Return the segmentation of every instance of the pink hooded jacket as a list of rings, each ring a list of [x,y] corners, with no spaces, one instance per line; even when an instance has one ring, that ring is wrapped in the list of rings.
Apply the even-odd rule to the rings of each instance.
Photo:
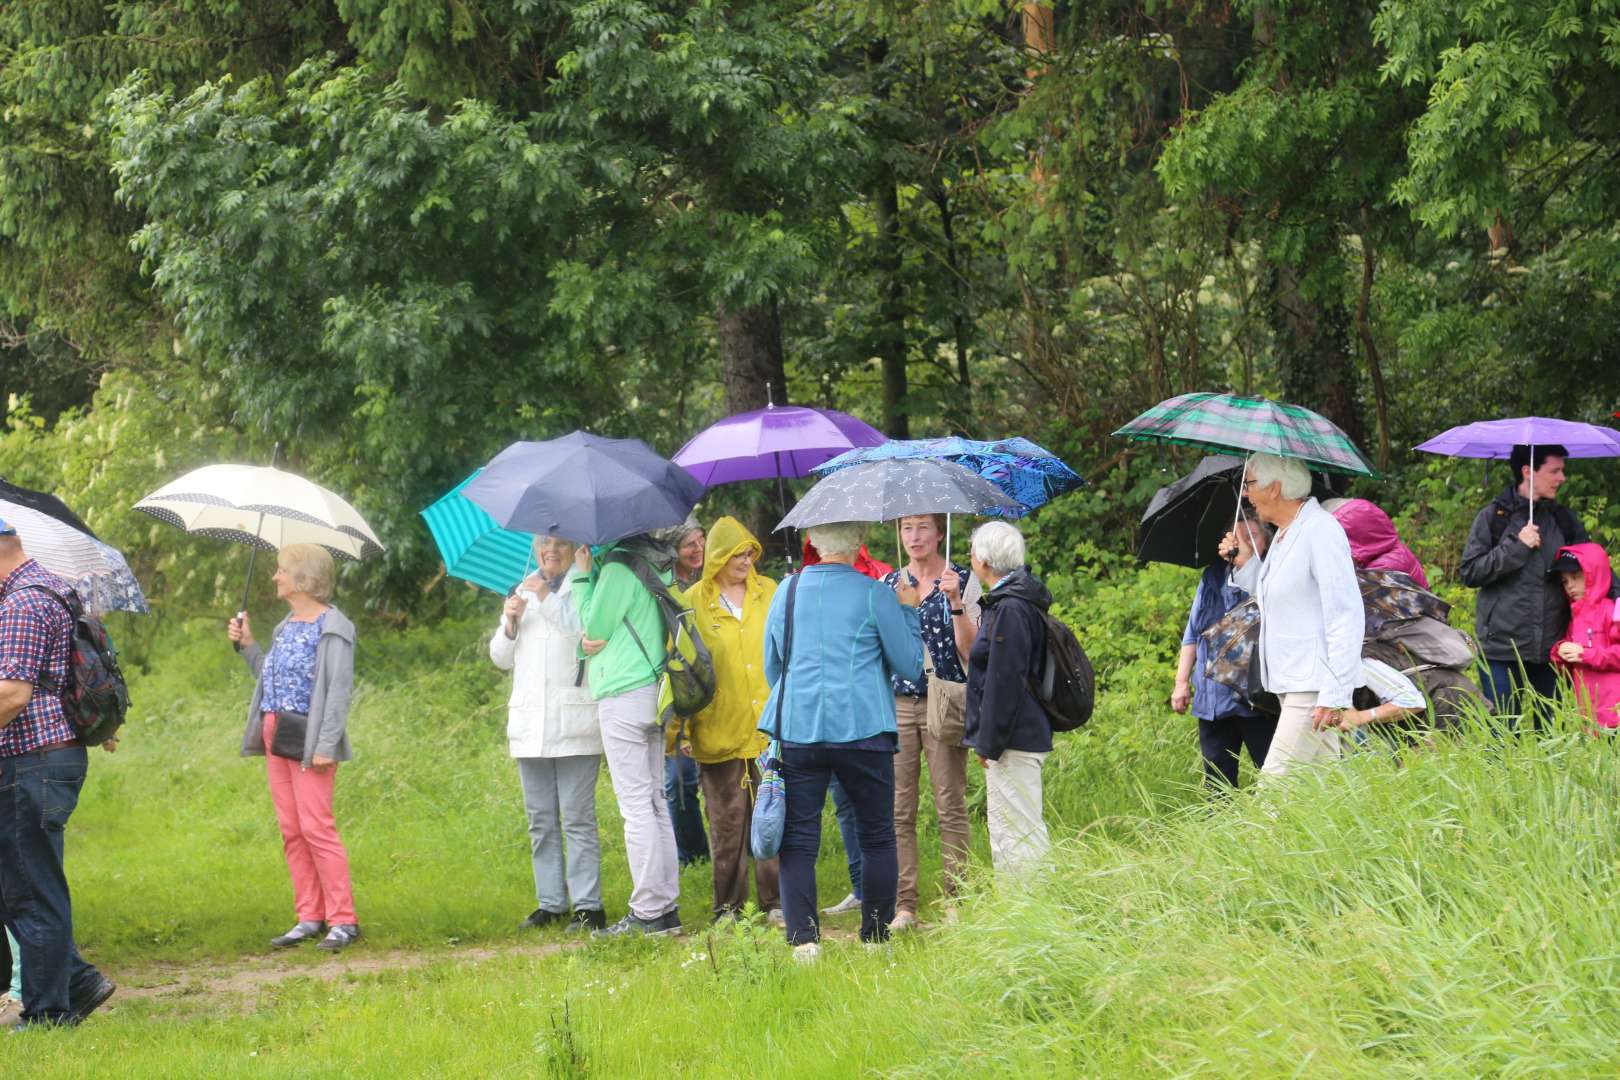
[[[1620,727],[1620,632],[1613,620],[1615,601],[1608,596],[1612,575],[1610,561],[1604,549],[1593,542],[1561,547],[1559,554],[1569,553],[1579,561],[1585,577],[1585,592],[1581,600],[1572,603],[1569,630],[1565,638],[1551,650],[1551,660],[1570,673],[1580,700],[1590,709],[1593,719],[1604,728]],[[1585,648],[1581,661],[1572,665],[1558,657],[1558,646],[1569,640]]]
[[[1364,499],[1348,499],[1331,511],[1345,532],[1349,541],[1354,565],[1359,569],[1383,569],[1407,574],[1426,590],[1430,587],[1421,564],[1412,551],[1401,541],[1390,517],[1378,506]]]

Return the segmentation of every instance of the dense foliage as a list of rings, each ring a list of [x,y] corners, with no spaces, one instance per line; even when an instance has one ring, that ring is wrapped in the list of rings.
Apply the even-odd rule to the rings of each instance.
[[[380,613],[443,611],[436,556],[414,512],[510,440],[584,428],[641,435],[667,453],[715,417],[775,400],[838,405],[898,433],[1029,434],[1067,455],[1095,486],[1036,521],[1049,571],[1123,550],[1141,500],[1185,459],[1112,442],[1107,433],[1154,400],[1194,388],[1264,393],[1316,406],[1357,437],[1389,474],[1363,490],[1420,525],[1483,493],[1475,466],[1418,461],[1406,448],[1456,421],[1526,413],[1601,420],[1620,403],[1620,169],[1620,4],[1558,0],[1346,3],[1317,0],[1059,5],[954,0],[900,6],[876,0],[477,0],[445,6],[411,1],[16,0],[0,9],[0,351],[7,422],[0,471],[66,492],[148,572],[184,564],[151,591],[186,610],[217,601],[229,555],[124,520],[142,486],[209,459],[262,460],[279,440],[292,464],[352,496],[390,544],[387,560],[348,573]],[[1613,470],[1587,466],[1570,492],[1601,525],[1620,491]],[[716,490],[710,510],[759,508],[773,492]],[[1439,536],[1427,557],[1446,564],[1458,541]]]

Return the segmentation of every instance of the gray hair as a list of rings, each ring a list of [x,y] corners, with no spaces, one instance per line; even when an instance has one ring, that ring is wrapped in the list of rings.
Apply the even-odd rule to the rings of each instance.
[[[805,530],[807,538],[821,556],[825,557],[857,554],[864,540],[869,527],[865,522],[838,522],[811,526]]]
[[[1249,462],[1249,472],[1258,487],[1264,488],[1275,482],[1280,482],[1280,493],[1282,498],[1290,500],[1301,500],[1309,496],[1311,489],[1311,480],[1308,468],[1300,460],[1268,454],[1253,454]]]
[[[998,574],[1006,575],[1025,566],[1026,551],[1025,541],[1020,531],[1011,524],[1001,521],[992,521],[978,527],[971,536],[971,554]]]

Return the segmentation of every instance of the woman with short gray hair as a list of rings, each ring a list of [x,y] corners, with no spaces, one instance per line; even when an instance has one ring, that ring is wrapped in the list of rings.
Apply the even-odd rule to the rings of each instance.
[[[1221,553],[1234,561],[1233,583],[1256,598],[1260,611],[1259,661],[1263,688],[1279,697],[1282,711],[1262,768],[1262,778],[1283,776],[1296,764],[1339,755],[1339,731],[1328,722],[1335,712],[1350,707],[1360,678],[1365,613],[1348,540],[1342,526],[1310,496],[1310,474],[1301,461],[1256,453],[1248,460],[1242,489],[1261,520],[1278,528],[1265,559],[1258,558],[1247,528],[1237,529],[1223,540]]]
[[[989,522],[974,531],[971,548],[972,570],[984,587],[978,631],[968,656],[966,740],[985,768],[987,817],[993,867],[999,871],[1017,873],[1028,869],[1044,857],[1050,844],[1042,810],[1042,765],[1053,744],[1050,720],[1031,688],[1044,663],[1046,635],[1044,614],[1053,601],[1048,590],[1025,566],[1025,543],[1019,530],[1004,522]]]

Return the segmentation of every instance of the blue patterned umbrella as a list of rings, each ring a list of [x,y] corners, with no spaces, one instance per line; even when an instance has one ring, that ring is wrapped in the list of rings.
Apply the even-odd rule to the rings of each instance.
[[[876,446],[853,449],[813,468],[814,472],[824,475],[864,462],[893,459],[938,459],[952,462],[979,474],[1019,505],[984,511],[990,515],[1018,519],[1054,498],[1085,485],[1085,481],[1058,457],[1028,439],[1017,437],[994,440],[970,440],[956,436],[916,440],[893,440]]]
[[[465,497],[462,490],[481,473],[481,468],[421,513],[443,557],[447,573],[503,595],[508,593],[525,577],[532,565],[532,536],[500,527],[484,510]]]

